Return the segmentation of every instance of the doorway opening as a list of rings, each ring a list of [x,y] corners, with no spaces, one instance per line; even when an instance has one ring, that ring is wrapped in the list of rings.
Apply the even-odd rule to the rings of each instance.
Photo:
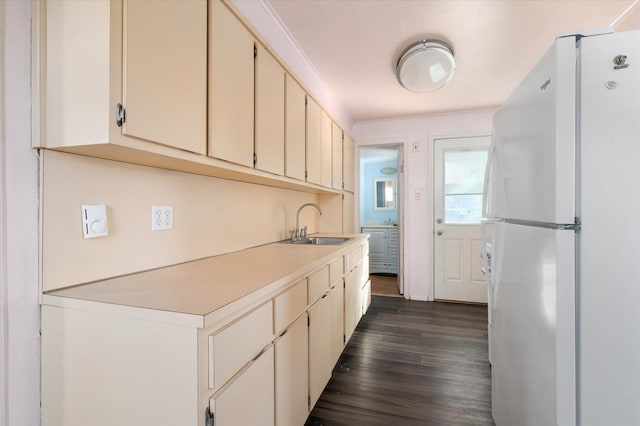
[[[404,293],[402,266],[402,235],[403,231],[402,220],[402,191],[403,183],[402,144],[392,144],[390,145],[362,146],[359,150],[359,186],[360,190],[359,213],[360,232],[369,234],[369,269],[372,286],[372,294],[378,295],[402,297]]]

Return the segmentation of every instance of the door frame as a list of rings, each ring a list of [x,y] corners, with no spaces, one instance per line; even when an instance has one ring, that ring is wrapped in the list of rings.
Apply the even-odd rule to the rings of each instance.
[[[436,244],[434,224],[435,218],[435,199],[436,195],[435,186],[435,158],[436,140],[458,139],[484,137],[492,137],[492,131],[488,131],[482,131],[459,133],[452,133],[433,135],[429,137],[429,153],[428,166],[430,171],[429,176],[430,181],[428,187],[431,194],[431,207],[429,210],[428,225],[428,233],[431,237],[431,241],[429,245],[431,252],[428,258],[429,265],[431,272],[429,275],[429,280],[427,292],[429,301],[435,301],[435,258]]]
[[[409,280],[405,273],[404,261],[405,251],[404,227],[406,222],[405,217],[405,172],[406,158],[405,140],[392,139],[382,141],[378,143],[357,144],[355,147],[357,148],[355,158],[356,167],[355,174],[356,177],[355,188],[357,196],[354,200],[354,211],[356,218],[357,233],[360,233],[362,229],[360,204],[362,193],[360,186],[361,176],[361,161],[360,149],[365,148],[397,147],[397,159],[398,169],[396,181],[396,191],[399,202],[397,204],[398,229],[398,272],[397,276],[398,282],[398,286],[402,296],[406,299],[410,298]]]

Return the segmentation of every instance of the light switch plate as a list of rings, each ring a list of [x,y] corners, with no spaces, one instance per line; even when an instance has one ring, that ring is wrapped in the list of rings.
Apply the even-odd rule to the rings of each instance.
[[[81,214],[82,212],[82,218],[83,238],[86,239],[108,236],[108,226],[106,205],[101,204],[99,205],[82,205]]]

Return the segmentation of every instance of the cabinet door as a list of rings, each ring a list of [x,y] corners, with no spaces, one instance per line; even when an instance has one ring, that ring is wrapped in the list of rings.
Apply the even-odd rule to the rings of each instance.
[[[324,110],[321,110],[321,159],[322,170],[321,174],[322,178],[322,186],[329,188],[332,188],[332,120]]]
[[[219,393],[210,399],[210,410],[214,415],[216,426],[256,426],[273,425],[275,413],[274,386],[274,351],[272,345],[267,350],[249,364],[248,368],[232,379],[231,383]]]
[[[308,309],[309,319],[309,385],[310,407],[314,406],[331,376],[332,367],[331,360],[331,305],[327,295]]]
[[[331,329],[330,333],[331,343],[331,352],[330,363],[332,369],[338,360],[344,348],[344,289],[343,282],[341,279],[330,291],[328,296],[331,309]]]
[[[385,229],[367,228],[363,228],[363,232],[370,234],[369,243],[370,255],[377,255],[386,256],[388,251],[387,246],[387,234]]]
[[[342,175],[343,167],[342,162],[343,150],[342,146],[343,140],[343,130],[334,122],[332,125],[332,187],[339,190],[342,189],[343,180]]]
[[[198,0],[186,2],[177,0],[160,1],[124,1],[123,8],[123,103],[126,110],[126,118],[122,131],[127,135],[203,154],[206,148],[207,26],[207,0]]]
[[[344,190],[347,191],[354,192],[354,143],[350,136],[346,133],[344,134],[343,149],[343,174]]]
[[[343,202],[342,223],[342,227],[343,233],[355,233],[355,224],[354,201],[354,194],[349,192],[343,192]]]
[[[279,175],[284,175],[285,123],[285,71],[269,51],[261,44],[257,43],[257,54],[255,68],[255,144],[256,161],[255,168]]]
[[[217,158],[253,168],[254,136],[254,39],[248,30],[221,0],[214,0],[210,3],[209,52],[209,144],[208,155]]]
[[[362,295],[361,299],[362,305],[362,315],[366,314],[367,311],[371,303],[371,281],[367,280],[362,288]]]
[[[286,94],[285,109],[286,113],[285,128],[285,175],[294,179],[305,180],[305,135],[306,131],[305,114],[305,93],[301,86],[297,83],[293,77],[288,74],[286,76]]]
[[[361,290],[361,286],[359,286],[359,271],[356,267],[352,271],[345,275],[344,296],[344,327],[345,343],[348,342],[356,327],[358,319],[357,320],[356,306],[361,298],[357,296]]]
[[[275,412],[276,425],[282,426],[297,425],[303,425],[308,415],[308,374],[308,339],[307,314],[299,317],[294,323],[275,343],[275,401],[276,405]]]
[[[319,106],[311,97],[307,96],[306,115],[306,182],[322,185],[322,111]]]

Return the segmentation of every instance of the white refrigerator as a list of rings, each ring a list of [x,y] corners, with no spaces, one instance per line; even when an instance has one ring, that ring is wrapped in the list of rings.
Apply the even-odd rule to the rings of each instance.
[[[490,356],[492,367],[492,413],[497,426],[547,426],[558,425],[605,426],[640,426],[640,31],[612,33],[608,30],[560,37],[495,115],[493,139],[486,175],[483,224],[485,269],[488,277]]]

